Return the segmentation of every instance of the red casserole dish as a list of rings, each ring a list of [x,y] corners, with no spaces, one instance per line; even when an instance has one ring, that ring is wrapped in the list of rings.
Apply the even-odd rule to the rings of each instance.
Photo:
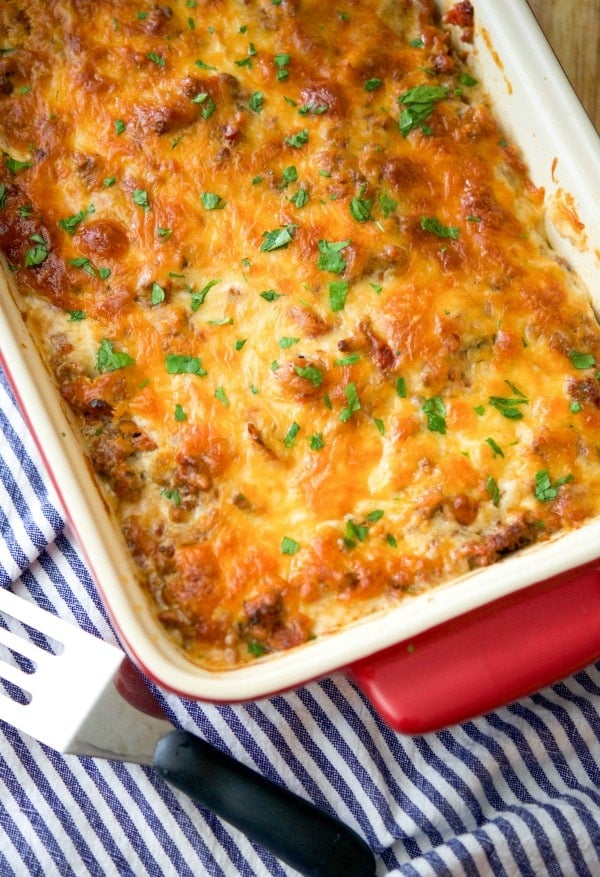
[[[469,718],[531,692],[586,665],[600,655],[599,552],[600,521],[594,520],[574,531],[414,599],[411,604],[366,620],[288,653],[275,655],[238,670],[211,673],[191,664],[166,638],[150,613],[104,503],[89,474],[88,464],[22,322],[16,294],[4,295],[0,318],[1,360],[36,440],[84,555],[126,649],[141,669],[161,686],[190,698],[231,702],[267,696],[343,668],[355,678],[385,720],[401,732],[420,733]],[[469,61],[490,94],[498,117],[523,153],[535,184],[546,189],[550,238],[557,251],[574,266],[592,293],[600,288],[599,245],[596,199],[600,189],[600,146],[598,137],[573,93],[524,1],[497,8],[474,2],[476,27]]]

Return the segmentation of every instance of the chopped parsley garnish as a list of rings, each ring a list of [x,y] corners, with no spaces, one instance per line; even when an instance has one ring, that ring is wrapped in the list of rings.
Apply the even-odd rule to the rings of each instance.
[[[303,207],[308,203],[309,199],[308,193],[306,189],[300,188],[289,200],[299,209]]]
[[[195,60],[195,65],[201,69],[208,70],[215,70],[218,69],[214,66],[210,65],[206,63],[200,59]]]
[[[459,238],[460,231],[458,227],[454,226],[445,226],[435,217],[428,217],[422,216],[420,222],[421,229],[427,232],[442,238],[449,238],[455,240]]]
[[[177,403],[175,406],[174,413],[174,417],[175,421],[179,422],[183,422],[187,420],[187,415],[181,404]]]
[[[367,92],[371,92],[380,88],[383,83],[381,79],[373,77],[365,81],[364,88]]]
[[[264,232],[263,235],[264,240],[260,247],[261,252],[268,252],[287,247],[293,239],[296,227],[295,223]]]
[[[236,339],[234,347],[236,351],[238,351],[242,350],[242,349],[247,342],[247,339]]]
[[[264,95],[262,91],[257,91],[252,93],[249,99],[249,108],[254,112],[258,112],[262,111],[264,102]]]
[[[446,434],[446,422],[445,418],[446,412],[446,408],[444,403],[440,396],[434,396],[424,402],[422,408],[423,412],[427,415],[427,426],[430,431]]]
[[[323,381],[323,374],[321,370],[315,366],[308,365],[307,367],[296,365],[294,367],[295,372],[298,376],[311,382],[316,387],[322,386]]]
[[[409,133],[417,128],[421,129],[424,134],[431,134],[431,129],[424,124],[435,108],[436,103],[448,96],[449,88],[442,86],[419,85],[409,90],[398,98],[398,103],[403,107],[398,124],[403,137],[407,137]]]
[[[147,53],[147,58],[154,63],[159,66],[163,68],[167,65],[166,64],[164,57],[159,54],[152,51]]]
[[[33,166],[33,163],[30,161],[21,161],[12,157],[4,152],[5,164],[10,173],[14,175]]]
[[[581,370],[594,367],[596,364],[596,360],[593,354],[583,353],[572,349],[569,354],[572,365],[576,368]]]
[[[493,451],[494,457],[505,457],[504,453],[500,447],[493,438],[487,437],[485,441]]]
[[[96,361],[96,365],[99,372],[110,372],[135,364],[135,360],[128,354],[114,349],[114,343],[104,337],[101,342],[97,354]]]
[[[488,476],[485,483],[486,491],[492,502],[496,506],[498,506],[501,498],[500,490],[498,485],[496,481],[492,476]]]
[[[388,195],[384,192],[382,192],[379,197],[379,205],[383,214],[386,218],[397,208],[398,202],[393,199]]]
[[[146,212],[150,210],[150,205],[147,191],[140,189],[134,189],[132,197],[134,203],[142,208]]]
[[[277,69],[277,80],[284,81],[289,77],[289,73],[287,66],[290,62],[291,59],[289,53],[279,53],[274,56],[273,61],[274,64]]]
[[[283,442],[286,448],[290,448],[293,447],[296,438],[301,429],[299,424],[294,421],[290,426],[283,440]]]
[[[294,148],[300,148],[308,142],[309,138],[309,134],[308,129],[304,129],[294,134],[284,138],[284,142],[288,145]]]
[[[310,104],[304,104],[298,108],[298,113],[301,115],[306,115],[310,114],[317,115],[321,115],[327,112],[330,107],[326,104],[318,104],[312,103]]]
[[[81,268],[88,274],[93,277],[99,277],[104,280],[110,276],[111,271],[108,267],[95,268],[87,257],[75,257],[67,260],[72,267]]]
[[[493,407],[508,419],[516,420],[524,418],[519,406],[528,404],[528,400],[523,397],[503,397],[491,396],[488,400],[489,405]]]
[[[32,267],[37,266],[44,262],[48,256],[49,252],[47,245],[43,237],[38,234],[34,234],[30,239],[34,245],[26,251],[24,261],[24,267]]]
[[[206,210],[218,210],[222,209],[226,206],[226,202],[217,194],[209,192],[202,192],[201,199],[203,205]]]
[[[225,391],[222,386],[218,386],[215,392],[215,396],[225,407],[229,407],[230,403]]]
[[[0,209],[4,208],[6,203],[6,188],[5,184],[1,183],[0,184]]]
[[[58,226],[64,230],[70,235],[74,234],[79,224],[90,214],[95,212],[95,208],[93,204],[86,208],[85,208],[74,214],[64,219],[58,220]]]
[[[121,119],[117,119],[114,123],[115,134],[120,135],[126,130],[126,123]]]
[[[220,282],[218,279],[209,281],[199,292],[193,291],[191,287],[187,287],[189,292],[191,293],[191,310],[195,313],[204,302],[208,293],[214,286]]]
[[[551,501],[557,498],[559,489],[562,485],[573,481],[574,477],[571,473],[560,478],[553,482],[547,470],[540,470],[535,475],[535,483],[534,494],[539,501],[546,502]]]
[[[362,197],[367,186],[363,185],[358,196],[352,198],[349,205],[349,210],[353,219],[358,222],[365,222],[372,219],[371,212],[373,201],[373,199],[366,199]]]
[[[282,187],[286,187],[289,183],[297,181],[298,177],[297,167],[293,165],[283,169],[282,174]]]
[[[346,366],[354,364],[360,360],[360,354],[356,353],[352,353],[345,357],[335,360],[334,363],[337,366]]]
[[[165,291],[157,282],[153,282],[151,290],[151,296],[150,300],[152,305],[157,305],[163,303],[165,299]]]
[[[355,548],[358,542],[362,542],[369,536],[369,527],[363,524],[357,524],[351,519],[347,519],[345,527],[344,544],[350,549]]]
[[[290,537],[285,536],[282,540],[281,545],[281,552],[286,555],[292,556],[298,552],[300,545],[297,541]]]
[[[252,640],[247,643],[247,650],[250,655],[257,658],[267,654],[267,648],[261,643],[255,640]]]
[[[346,422],[351,418],[353,414],[360,410],[361,405],[355,385],[352,381],[344,389],[344,394],[346,398],[347,406],[340,412],[339,421]]]
[[[201,116],[205,121],[213,114],[216,109],[216,105],[213,99],[206,92],[202,92],[192,98],[192,102],[202,105]]]
[[[395,382],[396,395],[400,398],[406,398],[407,394],[407,391],[405,378],[401,377],[398,377]]]
[[[163,488],[160,495],[173,502],[175,506],[179,506],[181,503],[181,496],[177,488],[173,489]]]
[[[86,312],[82,310],[77,309],[73,309],[69,311],[69,322],[78,322],[82,321],[86,319]]]
[[[267,301],[272,302],[283,296],[281,294],[272,289],[269,290],[265,290],[260,293],[260,296]]]
[[[166,356],[165,364],[168,374],[192,374],[200,376],[206,376],[208,372],[202,367],[201,358],[189,355],[175,354],[170,354]]]
[[[348,281],[340,280],[338,281],[333,281],[328,284],[329,302],[331,310],[334,312],[340,311],[344,309],[349,288],[349,284]]]
[[[284,336],[279,339],[278,345],[282,349],[287,349],[299,342],[300,339],[298,337]]]
[[[318,269],[334,273],[340,274],[345,270],[347,262],[340,252],[350,245],[350,240],[338,242],[329,242],[326,240],[319,240],[318,245],[320,254],[318,258]]]
[[[111,176],[106,178],[103,180],[103,185],[105,188],[112,187],[116,182],[116,178],[115,176]]]
[[[324,448],[325,444],[324,439],[322,433],[316,433],[308,437],[308,441],[310,449],[314,451],[318,451]]]
[[[164,242],[170,238],[172,234],[172,229],[159,227],[157,229],[157,236]]]

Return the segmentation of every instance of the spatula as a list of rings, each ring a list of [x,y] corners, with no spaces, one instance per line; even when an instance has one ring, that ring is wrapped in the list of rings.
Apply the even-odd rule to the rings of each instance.
[[[373,877],[375,869],[374,855],[361,837],[330,814],[266,778],[191,733],[175,729],[127,657],[119,648],[103,641],[44,610],[10,590],[0,589],[0,679],[4,679],[4,690],[0,689],[0,719],[60,752],[151,765],[166,781],[246,834],[251,839],[300,872],[317,877]]]

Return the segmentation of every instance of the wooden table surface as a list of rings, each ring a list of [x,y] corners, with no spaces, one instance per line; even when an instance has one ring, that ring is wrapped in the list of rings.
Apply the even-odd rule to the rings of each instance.
[[[600,132],[600,0],[528,0],[530,6],[537,18],[574,88],[596,127]]]

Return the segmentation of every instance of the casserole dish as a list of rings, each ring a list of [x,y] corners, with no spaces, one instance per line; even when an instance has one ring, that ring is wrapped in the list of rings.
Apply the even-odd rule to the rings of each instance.
[[[596,519],[576,530],[448,584],[441,585],[382,615],[377,613],[333,634],[322,636],[298,649],[267,657],[251,665],[228,671],[209,671],[191,664],[165,637],[148,610],[121,538],[115,533],[109,511],[89,476],[89,466],[68,423],[68,415],[58,403],[23,324],[14,291],[3,298],[2,360],[35,435],[83,551],[126,648],[146,673],[161,685],[190,698],[231,701],[259,697],[295,686],[338,668],[351,666],[367,688],[372,677],[372,663],[356,667],[359,660],[392,647],[407,655],[422,653],[422,642],[413,642],[415,637],[446,624],[502,600],[493,628],[508,602],[512,610],[523,601],[509,598],[538,583],[558,578],[558,592],[565,595],[562,574],[584,565],[594,594],[594,566],[599,523]],[[577,103],[525,5],[515,3],[499,11],[475,4],[475,34],[470,64],[483,82],[508,135],[523,152],[535,185],[546,190],[549,238],[556,249],[580,275],[593,295],[598,285],[598,250],[594,195],[599,190],[600,174],[597,136]],[[596,643],[587,643],[584,653],[569,657],[563,667],[566,673],[597,656]],[[553,597],[556,591],[544,585],[535,593]],[[534,687],[552,679],[537,675],[528,685]],[[568,132],[562,129],[567,113],[572,122]],[[399,728],[403,725],[387,711],[389,720]],[[571,633],[568,643],[579,640]],[[403,674],[415,679],[414,671]]]

